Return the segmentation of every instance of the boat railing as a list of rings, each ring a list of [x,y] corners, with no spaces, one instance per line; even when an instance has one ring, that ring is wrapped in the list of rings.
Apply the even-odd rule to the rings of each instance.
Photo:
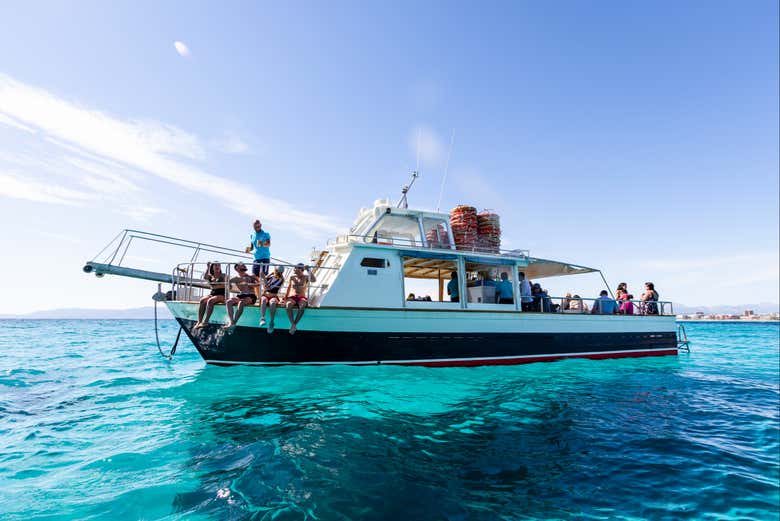
[[[99,277],[106,275],[115,275],[154,281],[169,284],[173,284],[177,276],[177,270],[173,273],[150,270],[140,265],[152,263],[158,266],[164,259],[172,256],[171,252],[164,249],[173,247],[178,250],[189,250],[189,264],[196,264],[201,256],[215,257],[223,259],[221,263],[252,262],[253,256],[245,251],[216,245],[209,243],[131,229],[124,229],[107,244],[82,268],[85,273],[93,273]],[[160,246],[150,254],[145,252],[146,258],[142,259],[129,254],[130,249],[142,246]],[[273,264],[287,264],[285,261],[271,257]],[[196,280],[192,280],[190,285],[197,286]],[[182,258],[181,254],[177,253],[175,258]],[[131,260],[136,264],[129,266]]]
[[[508,250],[499,248],[481,246],[477,245],[471,246],[456,245],[450,241],[436,241],[410,239],[402,237],[385,237],[374,235],[363,235],[349,234],[338,236],[334,239],[328,240],[328,246],[334,246],[338,245],[359,242],[357,243],[374,244],[404,248],[466,252],[494,255],[526,259],[530,258],[530,251],[523,249]]]
[[[525,303],[532,307],[532,311],[547,313],[580,314],[605,314],[600,312],[593,312],[594,303],[603,300],[599,297],[594,298],[586,297],[532,296],[520,297],[529,301]],[[625,300],[608,299],[616,302],[618,309],[616,314],[627,315],[649,315],[653,316],[666,315],[675,315],[672,301],[645,301],[637,299]]]
[[[248,262],[232,260],[216,260],[207,262],[183,262],[175,265],[171,273],[172,287],[170,300],[185,301],[198,301],[210,290],[226,287],[226,296],[239,291],[235,284],[230,282],[236,275],[235,266],[239,263],[243,263],[251,271],[253,262]],[[296,264],[280,262],[269,263],[269,271],[281,267],[284,283],[279,290],[279,295],[284,295],[289,287],[289,281]],[[205,277],[211,265],[219,265],[226,282],[210,282]],[[327,285],[319,285],[315,282],[307,284],[307,300],[312,301],[312,296],[327,288]],[[317,271],[328,270],[337,270],[338,268],[314,265],[306,267],[317,276]],[[248,286],[262,286],[263,282],[261,281]]]

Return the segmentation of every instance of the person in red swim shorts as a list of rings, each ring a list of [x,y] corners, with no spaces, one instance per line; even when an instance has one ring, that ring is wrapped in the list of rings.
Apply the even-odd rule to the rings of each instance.
[[[294,334],[307,306],[307,300],[306,295],[307,287],[310,282],[316,282],[316,279],[309,267],[301,263],[295,266],[293,275],[290,278],[285,299],[285,303],[288,316],[291,325],[289,333]],[[297,307],[297,314],[293,318],[293,309]]]

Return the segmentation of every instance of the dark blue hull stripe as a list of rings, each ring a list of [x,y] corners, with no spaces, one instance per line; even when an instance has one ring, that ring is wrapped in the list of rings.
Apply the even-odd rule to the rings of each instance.
[[[453,361],[434,365],[479,365],[455,362],[502,359],[509,364],[514,357],[550,359],[574,356],[587,356],[593,358],[606,358],[622,356],[641,356],[651,354],[674,354],[668,350],[676,350],[677,341],[675,332],[639,333],[442,333],[391,333],[300,331],[291,336],[285,328],[268,335],[264,328],[238,326],[231,334],[225,333],[218,324],[210,324],[199,330],[192,331],[193,321],[177,319],[204,359],[211,363],[246,363],[269,364],[304,363],[420,363],[438,361]]]

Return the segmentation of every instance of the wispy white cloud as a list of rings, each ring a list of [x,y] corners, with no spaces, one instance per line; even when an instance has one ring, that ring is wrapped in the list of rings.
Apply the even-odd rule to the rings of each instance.
[[[459,195],[459,199],[463,201],[483,209],[480,204],[488,203],[490,209],[506,212],[510,211],[512,205],[508,203],[504,195],[498,187],[493,186],[490,180],[475,168],[466,166],[453,169],[451,176],[455,189]]]
[[[129,179],[127,175],[123,175],[117,172],[126,172],[120,165],[119,169],[112,169],[105,165],[85,158],[79,157],[68,156],[64,160],[82,173],[79,183],[93,190],[105,193],[119,193],[136,192],[140,191],[140,187]]]
[[[419,157],[421,167],[430,167],[437,168],[442,166],[445,158],[445,145],[437,133],[427,126],[419,126],[410,132],[408,139],[408,144],[411,152],[417,157]]]
[[[713,304],[732,303],[744,298],[746,288],[751,288],[753,292],[757,288],[774,288],[775,295],[780,286],[780,254],[776,251],[756,251],[733,254],[715,254],[708,256],[665,259],[637,259],[632,263],[628,258],[629,264],[635,264],[643,273],[652,273],[654,279],[662,279],[667,287],[673,287],[678,294],[691,295],[700,293],[703,287],[714,294],[710,299]]]
[[[169,125],[120,119],[102,112],[61,98],[45,90],[27,85],[0,74],[0,113],[40,132],[49,140],[157,177],[187,190],[204,194],[245,215],[253,217],[262,212],[263,219],[281,229],[291,229],[309,237],[315,232],[331,233],[341,228],[335,222],[320,215],[298,209],[299,202],[292,203],[257,192],[249,186],[212,175],[189,163],[180,161],[175,156],[196,159],[201,156],[202,150],[193,136]]]
[[[139,144],[155,152],[183,157],[195,160],[203,159],[205,155],[202,145],[197,137],[174,126],[154,121],[139,121],[129,121],[125,128],[136,132]]]
[[[250,152],[250,147],[248,143],[239,136],[233,133],[229,133],[222,137],[213,141],[215,148],[221,152],[228,154],[244,154]]]
[[[12,127],[19,130],[24,130],[22,131],[33,133],[34,129],[22,124],[14,119],[4,114],[0,113],[0,125],[4,125]]]
[[[0,194],[6,197],[43,203],[49,203],[76,206],[83,206],[87,201],[94,200],[96,195],[58,185],[45,181],[29,179],[18,174],[7,172],[0,172]]]
[[[186,58],[190,57],[191,53],[189,47],[184,43],[180,41],[175,41],[173,44],[176,51],[179,55]]]

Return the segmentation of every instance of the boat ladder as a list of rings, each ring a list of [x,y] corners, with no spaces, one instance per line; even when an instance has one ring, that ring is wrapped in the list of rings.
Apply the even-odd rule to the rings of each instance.
[[[678,350],[690,352],[690,342],[687,336],[687,333],[683,324],[679,323],[677,325],[677,344]]]

